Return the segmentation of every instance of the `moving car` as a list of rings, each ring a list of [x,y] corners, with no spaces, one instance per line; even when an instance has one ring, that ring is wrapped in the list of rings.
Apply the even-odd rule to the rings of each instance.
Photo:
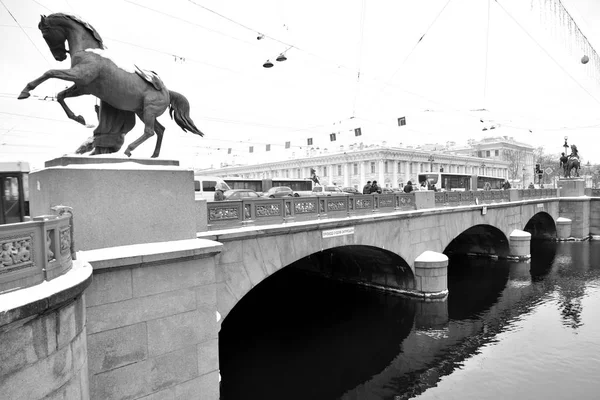
[[[268,191],[264,193],[263,197],[273,198],[286,197],[291,197],[293,196],[293,192],[291,188],[286,186],[276,186],[278,187],[273,187],[268,190]]]
[[[261,197],[257,192],[251,189],[232,189],[224,192],[224,200],[234,200],[253,199]]]

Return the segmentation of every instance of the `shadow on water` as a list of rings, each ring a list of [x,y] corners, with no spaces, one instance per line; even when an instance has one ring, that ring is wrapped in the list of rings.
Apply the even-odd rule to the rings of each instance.
[[[449,292],[448,303],[449,318],[453,320],[460,320],[474,318],[497,302],[508,281],[510,268],[507,261],[478,257],[452,256],[448,268],[448,288]]]
[[[344,391],[359,384],[385,368],[399,351],[402,341],[412,330],[416,306],[411,300],[325,279],[288,266],[273,275],[248,293],[234,308],[223,322],[219,336],[220,347],[219,352],[222,379],[221,399],[333,399],[342,395]]]

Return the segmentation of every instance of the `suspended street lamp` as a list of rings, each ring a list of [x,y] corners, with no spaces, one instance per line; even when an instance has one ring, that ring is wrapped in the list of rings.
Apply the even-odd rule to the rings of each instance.
[[[274,64],[269,60],[267,60],[263,65],[264,68],[270,68],[274,66]]]

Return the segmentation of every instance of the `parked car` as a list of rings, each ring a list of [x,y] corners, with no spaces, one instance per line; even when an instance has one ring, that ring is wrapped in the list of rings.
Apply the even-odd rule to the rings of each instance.
[[[286,186],[276,186],[278,187],[273,187],[268,190],[268,191],[264,193],[263,197],[273,198],[284,197],[291,197],[293,196],[293,192],[291,188]]]
[[[344,191],[339,187],[331,185],[322,186],[318,185],[313,187],[312,191],[298,191],[294,193],[294,197],[315,196],[349,196],[350,194]]]
[[[261,197],[258,193],[251,189],[232,189],[224,192],[224,196],[225,200],[239,200],[248,199],[259,198]]]
[[[363,193],[354,187],[343,187],[341,190],[346,193],[352,194],[355,195],[361,194]]]
[[[390,188],[386,188],[388,187],[380,189],[383,191],[380,193],[385,194],[393,194],[394,192],[394,190]]]

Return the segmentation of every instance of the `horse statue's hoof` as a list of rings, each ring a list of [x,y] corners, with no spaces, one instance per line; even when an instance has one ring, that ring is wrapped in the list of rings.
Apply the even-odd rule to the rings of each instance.
[[[83,125],[86,125],[85,120],[81,115],[74,117],[74,120],[79,123]]]
[[[131,157],[131,153],[129,149],[128,149],[126,150],[125,150],[124,154],[129,157]]]
[[[23,91],[19,94],[18,99],[25,99],[29,97],[30,97],[30,93],[25,91]]]

